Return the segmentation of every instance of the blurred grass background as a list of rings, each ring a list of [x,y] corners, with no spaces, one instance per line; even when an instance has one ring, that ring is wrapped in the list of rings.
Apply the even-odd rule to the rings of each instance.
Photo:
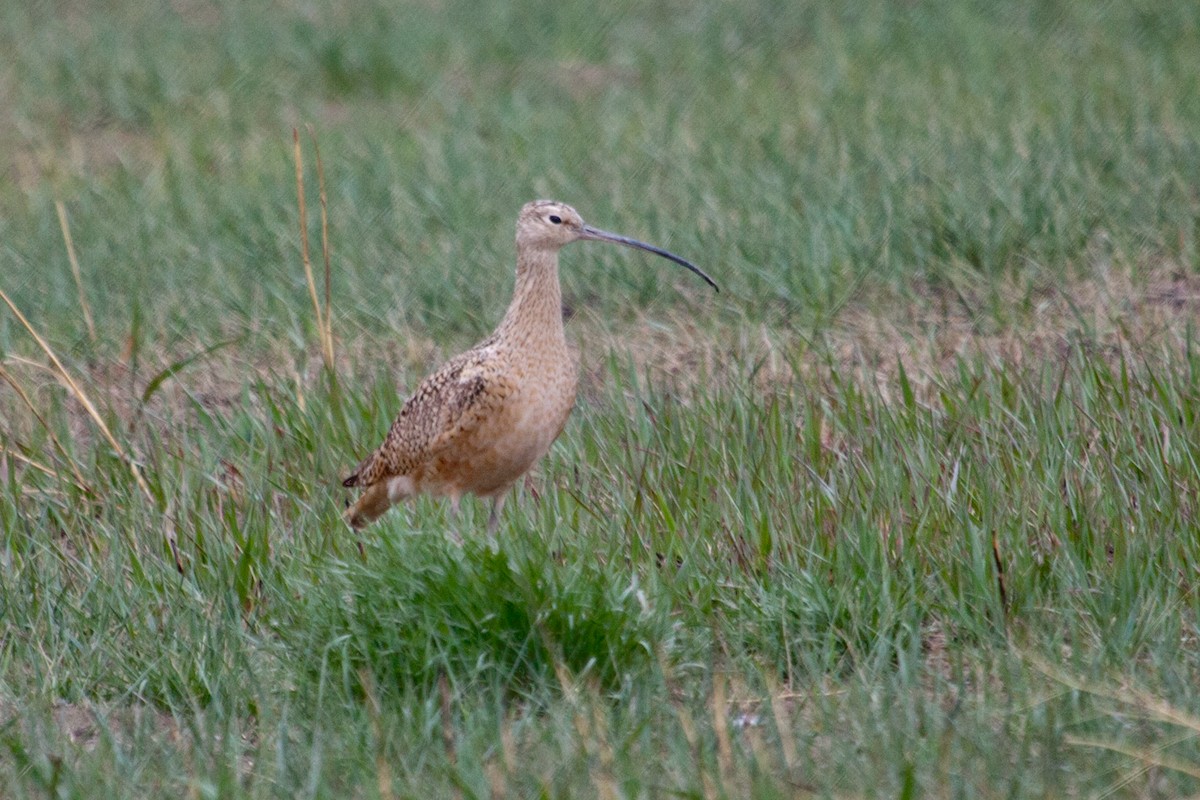
[[[734,304],[708,312],[817,324],[865,282],[903,291],[914,283],[1021,272],[1055,282],[1086,263],[1086,247],[1100,236],[1129,261],[1194,263],[1196,257],[1197,89],[1196,15],[1191,5],[869,3],[848,12],[818,3],[629,5],[598,11],[585,3],[503,4],[486,11],[456,3],[249,8],[236,4],[178,2],[174,4],[29,4],[3,12],[6,190],[2,195],[7,286],[22,305],[50,321],[75,317],[67,270],[48,268],[45,255],[63,250],[50,201],[66,200],[93,302],[116,310],[101,321],[123,333],[135,308],[147,325],[175,338],[293,321],[306,310],[297,261],[289,129],[312,124],[328,161],[339,311],[348,318],[345,335],[434,325],[441,337],[460,329],[464,342],[490,329],[508,290],[512,218],[525,199],[550,195],[576,204],[589,220],[682,250],[719,273]],[[662,283],[691,284],[626,254],[593,250],[563,271],[569,295],[605,316],[659,301]]]
[[[104,439],[13,313],[0,312],[0,783],[12,797],[728,796],[1179,797],[1199,793],[1200,630],[1195,318],[1200,296],[1200,7],[1190,3],[972,2],[558,4],[125,2],[4,4],[0,24],[0,285],[96,403],[121,452]],[[695,261],[722,285],[718,296],[680,270],[619,249],[580,244],[563,252],[563,290],[585,373],[579,406],[560,442],[506,513],[499,544],[448,545],[442,504],[421,499],[355,541],[339,522],[338,476],[381,436],[406,391],[429,367],[490,331],[508,303],[515,211],[534,196],[572,202],[590,223],[659,244]],[[291,131],[298,126],[306,151],[310,235],[318,242],[313,140],[320,142],[328,193],[338,379],[323,371],[300,255]],[[90,334],[55,209],[63,203],[96,335]],[[141,466],[143,493],[121,453]]]

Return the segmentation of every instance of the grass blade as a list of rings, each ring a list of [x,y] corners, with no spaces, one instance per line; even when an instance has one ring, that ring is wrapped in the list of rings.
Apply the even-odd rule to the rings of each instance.
[[[1112,742],[1083,738],[1068,735],[1063,738],[1067,744],[1083,747],[1089,747],[1108,750],[1126,755],[1148,764],[1179,772],[1195,778],[1200,778],[1200,766],[1199,766],[1146,749],[1127,746]]]
[[[326,366],[331,372],[335,370],[334,347],[332,325],[331,284],[331,256],[328,232],[328,220],[327,197],[323,164],[317,139],[309,125],[309,133],[313,141],[317,170],[321,216],[322,249],[324,265],[324,322],[321,332],[323,352]]]
[[[304,188],[303,163],[302,150],[299,137],[298,129],[294,128],[293,132],[297,190],[302,261],[311,302],[313,306],[318,332],[322,337],[325,326],[323,315],[311,263],[309,245],[307,224],[307,212]]]
[[[210,346],[174,362],[158,373],[149,381],[140,398],[139,412],[159,390],[163,383],[182,370],[199,360],[223,348],[239,343],[241,338],[223,341]]]
[[[74,247],[64,204],[61,200],[55,200],[56,210],[67,252],[68,258],[79,295],[80,305],[91,342],[95,343],[97,336],[93,317],[83,287],[80,268]]]
[[[8,371],[0,367],[0,377],[10,385],[47,433],[53,445],[70,467],[75,479],[75,486],[88,494],[95,494],[82,475],[77,465],[60,441],[47,421],[24,389],[12,376]],[[57,472],[15,452],[12,454],[30,466],[46,474],[56,477],[60,477]]]
[[[155,498],[144,478],[138,465],[127,453],[114,436],[88,396],[78,385],[47,342],[36,330],[4,291],[0,289],[0,297],[5,303],[50,359],[60,376],[91,418],[102,435],[121,459],[125,461],[141,491],[152,504],[156,504]]]

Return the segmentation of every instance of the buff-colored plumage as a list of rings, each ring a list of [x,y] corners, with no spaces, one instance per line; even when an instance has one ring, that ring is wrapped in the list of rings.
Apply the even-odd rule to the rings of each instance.
[[[656,252],[694,271],[715,287],[710,279],[686,261],[649,245],[589,227],[570,206],[550,201],[537,201],[524,205],[516,222],[517,267],[514,297],[497,331],[469,351],[456,356],[424,380],[404,405],[381,446],[357,467],[343,485],[364,489],[361,497],[345,512],[348,523],[358,530],[376,519],[393,504],[421,492],[450,498],[455,509],[464,493],[494,499],[488,530],[494,532],[507,491],[546,453],[563,428],[576,399],[577,371],[566,342],[562,319],[557,254],[561,246],[580,239],[607,240]]]

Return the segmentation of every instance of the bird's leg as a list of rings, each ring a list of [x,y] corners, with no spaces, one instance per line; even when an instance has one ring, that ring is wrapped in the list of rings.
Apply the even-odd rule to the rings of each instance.
[[[487,537],[489,548],[493,554],[499,553],[499,544],[495,535],[498,529],[500,521],[500,514],[509,491],[504,491],[493,497],[487,528]]]
[[[461,547],[463,543],[462,536],[456,531],[459,515],[459,506],[461,498],[461,494],[452,494],[450,497],[450,507],[448,516],[450,524],[447,534],[453,543]]]
[[[493,500],[489,516],[487,531],[489,538],[493,537],[498,529],[500,520],[500,513],[504,505],[508,493],[504,492],[495,496]]]

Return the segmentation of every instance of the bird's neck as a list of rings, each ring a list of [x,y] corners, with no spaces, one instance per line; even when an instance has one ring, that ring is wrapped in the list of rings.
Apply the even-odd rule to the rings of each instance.
[[[496,333],[502,338],[517,344],[533,343],[565,346],[565,336],[562,319],[562,304],[556,251],[530,250],[518,253],[514,297]]]

